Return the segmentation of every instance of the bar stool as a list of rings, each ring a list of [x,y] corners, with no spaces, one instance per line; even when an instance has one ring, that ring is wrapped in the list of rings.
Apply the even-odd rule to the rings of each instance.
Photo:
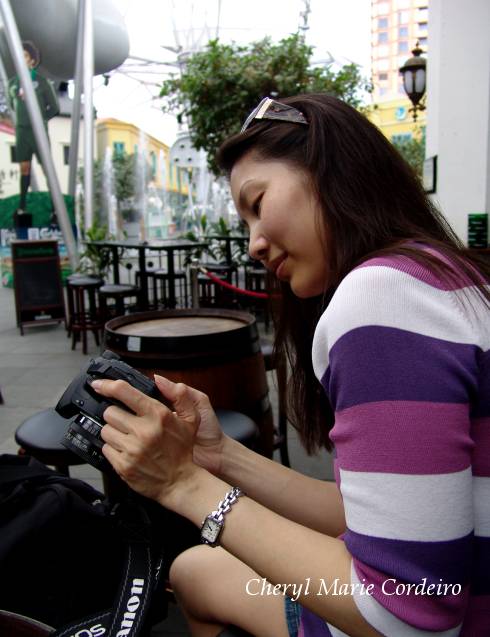
[[[64,475],[69,476],[69,467],[84,464],[84,460],[64,447],[61,443],[70,421],[62,417],[53,408],[49,408],[35,414],[26,419],[16,430],[15,439],[22,451],[32,456],[47,465],[53,466]]]
[[[180,269],[175,271],[172,278],[166,269],[155,269],[150,274],[153,284],[153,293],[155,308],[161,305],[165,308],[170,307],[170,287],[173,286],[175,292],[174,297],[181,300],[181,307],[188,307],[188,292],[187,275],[185,271]]]
[[[84,354],[87,354],[87,332],[92,331],[97,345],[99,345],[99,333],[102,329],[103,325],[97,305],[97,293],[103,282],[101,279],[87,276],[76,276],[68,278],[66,286],[69,312],[69,319],[67,327],[68,336],[72,336],[72,349],[73,351],[80,336],[82,337],[82,349]],[[86,295],[88,298],[88,307],[86,304]]]
[[[287,371],[286,366],[286,362],[283,356],[278,357],[273,355],[273,347],[271,343],[265,342],[261,342],[261,350],[264,360],[266,371],[275,371],[277,381],[278,403],[278,420],[277,427],[275,427],[273,449],[279,449],[281,462],[285,466],[290,467],[290,462],[288,450],[287,437],[286,394]]]
[[[236,308],[237,304],[236,295],[230,290],[220,285],[204,274],[198,274],[199,303],[201,307],[219,307]],[[204,264],[204,267],[217,278],[231,284],[238,285],[238,271],[236,265],[232,264]]]
[[[267,291],[267,279],[268,273],[266,269],[256,262],[249,262],[245,267],[245,289],[256,292],[263,293]],[[268,332],[270,325],[270,314],[267,300],[263,300],[257,298],[249,301],[252,305],[252,309],[255,313],[260,312],[263,316],[265,328]]]
[[[108,284],[100,287],[99,292],[100,313],[103,326],[111,316],[125,315],[127,307],[125,303],[126,299],[135,297],[138,302],[141,291],[140,288],[132,285],[120,284]],[[110,306],[107,301],[112,299],[115,302]]]

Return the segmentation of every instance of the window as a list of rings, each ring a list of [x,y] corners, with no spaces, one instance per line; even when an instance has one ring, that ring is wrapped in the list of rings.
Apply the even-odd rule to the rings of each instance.
[[[378,18],[378,29],[384,29],[388,28],[388,17]]]
[[[417,12],[416,19],[417,22],[427,22],[428,20],[428,9],[426,8],[419,8]]]
[[[402,26],[404,27],[399,27],[398,34],[399,38],[404,38],[408,37],[409,33],[408,32],[408,26]]]
[[[113,154],[119,156],[119,155],[123,155],[125,152],[125,146],[124,142],[113,142]]]
[[[388,78],[388,74],[386,73],[379,73],[378,77],[379,81],[386,81]]]
[[[395,5],[397,9],[407,9],[410,5],[410,0],[395,0]]]
[[[427,46],[427,41],[428,41],[427,37],[422,37],[418,39],[419,43],[420,46],[422,47]]]
[[[428,28],[428,23],[426,22],[422,22],[418,24],[418,28],[419,32],[421,32],[426,33]]]
[[[17,163],[16,154],[16,146],[14,145],[10,145],[10,159],[11,163]]]
[[[383,31],[385,32],[380,32],[378,35],[378,43],[387,43],[388,41],[388,32],[387,32]]]
[[[382,59],[378,60],[377,65],[377,70],[380,71],[388,71],[390,67],[389,63],[389,59],[383,58],[385,59]]]
[[[379,45],[376,52],[377,52],[377,57],[388,57],[390,52],[389,49],[389,45]]]
[[[155,179],[156,175],[157,164],[157,160],[156,155],[154,151],[151,151],[150,154],[151,169],[152,179]]]
[[[65,144],[64,146],[63,144],[63,161],[64,165],[69,165],[70,146]]]
[[[388,89],[385,87],[380,87],[378,91],[379,96],[383,96],[383,95],[387,94]]]
[[[409,49],[407,41],[400,41],[398,44],[398,52],[401,53],[408,52]]]

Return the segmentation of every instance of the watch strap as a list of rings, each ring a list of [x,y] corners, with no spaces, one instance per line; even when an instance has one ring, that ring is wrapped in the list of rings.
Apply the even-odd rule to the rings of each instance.
[[[218,504],[217,509],[211,512],[204,520],[203,525],[204,525],[207,519],[211,518],[217,522],[221,526],[219,534],[220,536],[224,525],[224,517],[230,511],[232,507],[237,501],[239,497],[245,495],[243,491],[237,487],[234,487],[227,492],[222,500]],[[203,535],[201,530],[201,542],[213,546],[217,546],[218,542],[209,542]]]

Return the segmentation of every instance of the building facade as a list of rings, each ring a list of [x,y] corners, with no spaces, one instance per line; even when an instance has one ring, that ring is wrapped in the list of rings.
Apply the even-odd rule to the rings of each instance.
[[[371,50],[372,80],[373,84],[372,103],[369,117],[391,141],[409,139],[416,135],[420,129],[425,127],[425,111],[419,112],[417,122],[418,126],[414,126],[412,115],[409,111],[411,104],[404,90],[402,77],[399,70],[411,55],[417,41],[425,54],[428,50],[429,15],[428,0],[372,0]]]

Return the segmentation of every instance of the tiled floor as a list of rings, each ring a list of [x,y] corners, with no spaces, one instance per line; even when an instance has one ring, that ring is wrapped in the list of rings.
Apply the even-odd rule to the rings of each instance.
[[[14,439],[15,430],[26,418],[43,409],[54,406],[62,393],[87,359],[98,354],[99,349],[89,334],[89,355],[85,356],[81,353],[79,344],[77,351],[71,351],[71,341],[67,337],[63,326],[42,326],[25,329],[25,335],[21,336],[16,325],[14,295],[11,289],[0,288],[0,389],[5,403],[0,408],[0,453],[17,453],[17,446]],[[308,475],[329,480],[333,479],[332,464],[329,454],[323,453],[313,458],[307,457],[298,440],[296,432],[291,428],[288,434],[288,444],[292,467]],[[168,619],[155,629],[154,636],[159,637],[189,634],[176,606],[170,605]],[[98,489],[102,488],[99,472],[87,465],[72,468],[71,474],[93,484]],[[271,400],[274,410],[277,406],[277,397],[274,387],[274,377],[269,374],[269,384]]]

